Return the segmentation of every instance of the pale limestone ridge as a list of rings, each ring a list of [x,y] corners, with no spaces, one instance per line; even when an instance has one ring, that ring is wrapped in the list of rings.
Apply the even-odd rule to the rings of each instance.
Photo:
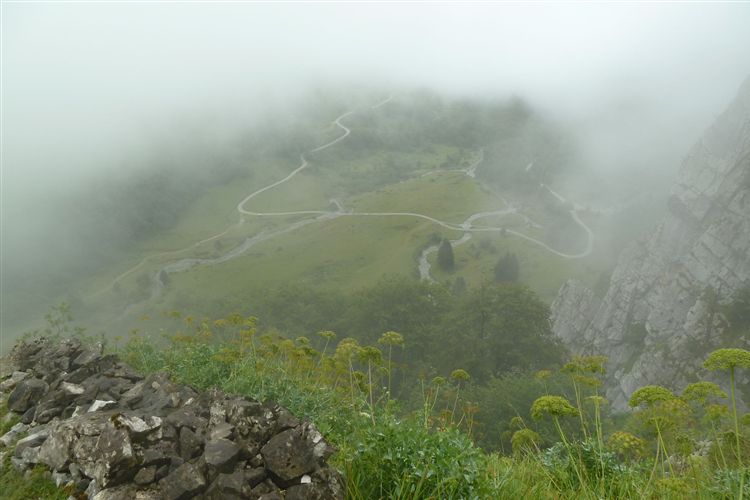
[[[553,331],[575,352],[605,354],[610,357],[607,395],[615,408],[623,410],[632,391],[645,384],[656,383],[679,388],[698,374],[705,353],[718,346],[718,336],[727,325],[727,320],[713,305],[715,296],[720,304],[728,302],[738,290],[750,282],[750,77],[742,85],[735,99],[692,149],[681,167],[678,179],[671,191],[667,214],[652,233],[624,250],[612,275],[608,291],[601,300],[580,283],[571,280],[563,286],[552,306]]]

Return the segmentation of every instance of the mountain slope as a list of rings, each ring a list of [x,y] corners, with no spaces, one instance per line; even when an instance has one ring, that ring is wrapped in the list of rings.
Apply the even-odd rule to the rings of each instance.
[[[681,167],[679,179],[672,188],[667,215],[648,237],[631,245],[625,249],[612,276],[607,294],[601,300],[590,290],[575,281],[569,281],[562,288],[552,306],[554,331],[574,351],[607,354],[610,359],[610,376],[608,396],[615,407],[623,408],[633,390],[644,384],[657,383],[679,385],[695,377],[706,352],[726,343],[747,346],[748,332],[728,340],[727,333],[741,325],[732,325],[725,312],[727,307],[750,282],[750,78],[742,85],[736,98],[693,148]]]

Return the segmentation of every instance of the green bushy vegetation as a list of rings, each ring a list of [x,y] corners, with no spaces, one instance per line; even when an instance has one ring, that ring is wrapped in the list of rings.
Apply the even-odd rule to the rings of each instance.
[[[38,467],[25,474],[18,473],[11,463],[11,454],[7,453],[0,461],[0,498],[7,500],[26,500],[30,499],[63,500],[69,498],[69,492],[63,491],[57,488],[49,475],[42,467]],[[19,419],[9,414],[6,404],[2,403],[0,407],[0,435],[5,434]]]
[[[178,381],[202,389],[213,387],[259,399],[278,401],[297,415],[313,421],[339,451],[331,460],[345,477],[348,498],[652,498],[742,498],[750,493],[750,439],[748,415],[739,415],[734,395],[736,374],[750,367],[750,352],[740,349],[720,349],[707,356],[705,368],[725,373],[729,381],[729,393],[711,381],[696,381],[677,393],[660,386],[645,386],[632,393],[629,414],[613,416],[601,391],[607,358],[600,356],[578,356],[563,364],[550,360],[550,369],[533,371],[516,370],[483,378],[472,364],[431,374],[424,359],[415,372],[401,356],[413,339],[393,330],[360,340],[323,330],[312,336],[284,337],[277,329],[263,327],[256,318],[235,314],[214,321],[170,312],[172,327],[157,334],[137,331],[107,347],[144,374],[164,370]],[[62,498],[40,469],[22,477],[4,462],[0,478],[0,485],[21,492],[16,498]],[[83,334],[81,330],[70,328],[69,308],[61,307],[48,317],[48,335]],[[14,421],[2,419],[3,431]]]
[[[261,332],[255,319],[238,315],[212,322],[183,318],[184,332],[168,337],[168,348],[159,347],[159,340],[136,334],[120,349],[126,359],[141,371],[167,370],[181,381],[203,388],[215,385],[256,398],[277,400],[300,416],[312,419],[340,450],[333,462],[345,474],[349,498],[652,498],[737,498],[741,489],[748,490],[745,465],[750,457],[750,443],[743,419],[732,420],[734,404],[722,404],[728,395],[712,382],[695,382],[678,395],[658,386],[647,386],[634,393],[631,403],[635,411],[627,417],[613,418],[600,391],[606,358],[598,356],[576,357],[557,369],[525,374],[516,372],[482,382],[461,368],[430,378],[423,375],[413,381],[416,391],[402,390],[403,397],[396,399],[389,388],[395,371],[409,371],[404,363],[393,363],[394,354],[410,343],[408,336],[389,331],[365,345],[350,337],[338,340],[334,332],[322,331],[314,339],[281,337],[276,330]],[[741,369],[747,362],[742,350],[719,351],[707,359],[707,367]],[[487,425],[502,420],[504,425]]]

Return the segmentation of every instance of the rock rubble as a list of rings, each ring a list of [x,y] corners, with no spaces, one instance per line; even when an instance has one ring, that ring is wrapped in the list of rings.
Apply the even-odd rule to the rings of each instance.
[[[20,416],[20,422],[0,439],[0,447],[12,449],[11,461],[17,469],[26,470],[39,464],[49,469],[56,483],[94,500],[156,499],[173,500],[193,498],[218,499],[343,499],[341,476],[325,462],[334,451],[310,422],[302,422],[281,406],[226,394],[216,389],[200,393],[192,388],[172,382],[166,373],[155,373],[143,378],[113,355],[105,354],[101,345],[86,345],[75,339],[53,340],[41,338],[18,343],[5,361],[0,378],[0,399],[4,399],[9,409]]]

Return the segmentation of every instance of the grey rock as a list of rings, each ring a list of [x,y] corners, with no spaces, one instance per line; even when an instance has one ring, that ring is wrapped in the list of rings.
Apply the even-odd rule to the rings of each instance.
[[[280,486],[295,486],[299,481],[299,471],[310,469],[314,483],[325,490],[326,480],[317,478],[321,470],[328,470],[323,462],[331,450],[312,426],[302,424],[285,409],[275,404],[264,404],[212,390],[200,395],[189,387],[176,384],[163,372],[142,379],[114,356],[101,354],[100,348],[89,350],[78,341],[51,342],[43,340],[20,343],[13,349],[12,370],[29,370],[24,379],[19,376],[8,400],[25,409],[22,417],[32,429],[32,434],[18,442],[11,460],[14,466],[27,472],[38,463],[50,468],[59,484],[70,484],[91,499],[162,499],[199,497],[210,499],[258,498],[262,495],[281,496]],[[273,470],[266,469],[261,447],[264,442],[266,455],[278,458]],[[276,438],[276,446],[268,440],[281,431],[288,433]],[[294,451],[283,451],[279,447],[294,446]],[[18,438],[11,435],[5,438],[9,443]],[[27,430],[25,425],[18,425],[15,430]],[[101,404],[102,399],[110,399],[111,403]]]
[[[93,402],[87,410],[87,412],[94,412],[113,408],[117,406],[117,402],[113,400],[97,400],[93,401]]]
[[[282,407],[277,407],[276,412],[277,418],[276,416],[277,427],[278,431],[281,431],[296,427],[300,425],[300,421],[288,410]]]
[[[61,487],[68,484],[72,482],[72,477],[70,474],[61,472],[52,472],[51,476],[53,481],[57,487]]]
[[[124,407],[128,407],[133,408],[141,402],[146,391],[146,384],[145,380],[141,380],[143,381],[138,382],[131,388],[125,392],[121,395],[120,404]]]
[[[204,457],[207,464],[220,469],[230,466],[235,462],[241,449],[233,442],[226,439],[221,438],[219,439],[213,439],[206,442],[204,452]]]
[[[96,452],[96,447],[98,440],[98,436],[88,436],[82,435],[72,444],[70,453],[73,461],[77,462],[91,473],[90,468],[91,457],[95,456]]]
[[[284,431],[270,439],[261,449],[261,453],[268,469],[284,481],[289,481],[306,473],[312,472],[317,466],[319,460],[322,456],[322,449],[316,452],[316,447],[320,443],[325,446],[325,442],[320,439],[313,442],[319,435],[312,435],[302,427]]]
[[[51,391],[36,405],[34,413],[33,421],[39,423],[46,423],[58,416],[62,413],[63,409],[66,405],[65,401],[66,397],[63,393]]]
[[[213,402],[210,407],[209,424],[210,428],[214,428],[222,424],[226,424],[226,409],[224,405],[222,400],[218,400]],[[219,392],[219,394],[213,396],[217,398],[221,397]]]
[[[19,457],[25,448],[33,448],[41,446],[48,437],[50,432],[45,429],[41,429],[17,441],[15,446],[14,455]]]
[[[85,491],[86,498],[91,498],[91,499],[95,498],[101,489],[99,485],[97,484],[96,480],[91,480],[88,485]]]
[[[267,478],[267,473],[265,467],[255,467],[257,468],[247,469],[244,472],[244,480],[251,488],[259,484]]]
[[[123,485],[118,487],[102,489],[94,496],[92,500],[134,500],[137,496],[137,491],[135,486],[131,485]]]
[[[219,474],[215,482],[216,486],[221,493],[226,494],[241,495],[244,481],[244,475],[242,471],[236,471],[230,474]]]
[[[32,466],[40,462],[38,458],[40,447],[25,447],[18,453],[14,452],[14,456],[12,457],[19,459],[30,466]]]
[[[274,492],[265,493],[258,497],[258,500],[283,500],[283,498],[279,492],[273,491]]]
[[[62,391],[68,395],[74,396],[83,394],[85,390],[83,386],[67,382],[62,382],[59,387]]]
[[[109,425],[104,428],[97,441],[96,450],[91,458],[92,465],[83,468],[87,475],[94,478],[101,487],[105,488],[120,484],[132,478],[135,473],[134,468],[137,462],[128,432],[123,429],[118,429],[113,426]]]
[[[234,426],[228,423],[222,422],[210,428],[209,433],[209,439],[226,439],[231,438],[234,430]]]
[[[258,498],[265,494],[277,491],[279,489],[269,480],[265,480],[252,488],[246,495],[251,498]]]
[[[20,422],[28,425],[33,423],[34,422],[34,418],[36,411],[36,405],[32,405],[30,408],[23,413],[20,419]]]
[[[49,384],[40,379],[34,378],[29,379],[27,378],[19,382],[11,393],[8,399],[7,405],[10,410],[20,413],[26,412],[49,390]]]
[[[5,379],[0,385],[0,392],[8,392],[14,389],[18,383],[25,379],[29,374],[26,372],[14,371],[9,378]]]
[[[139,485],[146,485],[151,483],[155,481],[156,477],[156,472],[157,468],[154,466],[148,466],[140,469],[136,474],[134,478],[134,482]]]
[[[176,441],[178,438],[178,433],[176,428],[171,425],[166,424],[162,424],[162,425],[157,433],[151,433],[148,437],[149,441],[161,440]]]
[[[171,457],[175,456],[177,452],[172,443],[162,441],[150,446],[142,452],[142,466],[148,466],[153,465],[159,467],[167,465],[171,462]]]
[[[286,489],[284,498],[287,500],[311,500],[314,498],[327,499],[327,497],[322,497],[315,495],[316,491],[314,485],[310,484],[298,484],[290,487]]]
[[[198,468],[189,463],[184,463],[159,482],[165,500],[182,500],[190,498],[201,492],[206,486],[206,481],[204,476]]]
[[[65,470],[70,461],[70,450],[72,442],[76,439],[76,435],[70,428],[63,426],[59,426],[58,428],[50,430],[50,435],[41,446],[38,458],[39,462],[45,464],[51,469],[57,471]]]
[[[179,437],[180,455],[183,460],[188,460],[200,454],[202,450],[203,443],[189,427],[183,427],[179,433]]]
[[[248,497],[244,497],[233,493],[227,493],[221,492],[218,488],[216,481],[215,480],[206,490],[202,497],[206,500],[240,500]]]
[[[4,447],[8,447],[24,433],[28,430],[29,426],[19,421],[0,438],[0,446]]]
[[[15,457],[11,457],[10,460],[12,465],[17,471],[21,472],[25,471],[29,469],[31,465],[27,462],[24,459]]]
[[[194,431],[198,429],[205,429],[208,424],[208,420],[199,415],[200,408],[194,405],[187,405],[175,410],[168,415],[165,420],[167,423],[179,428],[182,427],[189,427]]]
[[[112,417],[113,422],[116,427],[125,428],[133,439],[140,439],[160,428],[163,420],[157,416],[150,416],[143,419],[134,415],[117,414]]]
[[[74,369],[76,369],[86,365],[88,365],[102,358],[103,346],[100,342],[96,344],[85,349],[72,361],[71,366]]]

